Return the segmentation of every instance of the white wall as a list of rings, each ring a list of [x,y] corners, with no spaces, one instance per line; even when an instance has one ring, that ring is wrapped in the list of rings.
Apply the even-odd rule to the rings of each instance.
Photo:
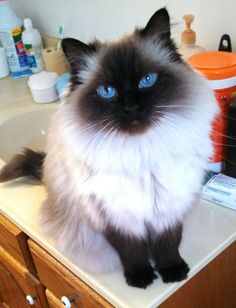
[[[144,26],[152,14],[159,8],[165,6],[167,7],[172,18],[172,23],[177,24],[173,29],[173,36],[178,42],[183,25],[182,16],[185,14],[191,13],[195,15],[194,29],[197,33],[197,43],[209,50],[217,49],[222,34],[227,33],[231,36],[234,51],[236,51],[236,1],[234,0],[164,0],[9,0],[19,17],[28,17],[32,18],[35,25],[42,33],[57,37],[57,31],[59,24],[64,24],[66,28],[66,36],[76,37],[85,42],[95,38],[103,40],[116,38],[125,33],[131,32],[135,26]]]

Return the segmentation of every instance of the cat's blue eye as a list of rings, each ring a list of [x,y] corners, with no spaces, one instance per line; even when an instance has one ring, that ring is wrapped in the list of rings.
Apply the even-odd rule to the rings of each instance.
[[[158,77],[157,73],[153,72],[154,73],[149,73],[143,76],[140,80],[138,86],[140,89],[147,88],[149,88],[153,86],[156,82]]]
[[[115,97],[117,93],[115,88],[111,86],[107,86],[101,85],[99,86],[98,86],[97,90],[97,94],[104,99],[111,99]]]

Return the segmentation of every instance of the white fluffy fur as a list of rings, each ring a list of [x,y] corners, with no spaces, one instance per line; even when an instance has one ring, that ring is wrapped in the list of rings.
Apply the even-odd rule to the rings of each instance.
[[[201,182],[204,172],[207,168],[207,161],[213,152],[210,137],[211,122],[217,111],[215,99],[205,80],[182,65],[171,63],[171,70],[181,70],[185,76],[188,95],[185,99],[190,101],[184,109],[176,108],[167,114],[155,125],[144,134],[131,136],[119,134],[114,131],[108,134],[105,129],[97,133],[96,127],[87,128],[84,122],[78,117],[74,103],[65,103],[61,105],[56,115],[50,132],[44,171],[44,180],[48,188],[49,197],[42,209],[42,215],[47,229],[57,240],[59,248],[82,267],[91,271],[99,271],[108,270],[121,265],[116,252],[103,237],[102,233],[108,224],[127,234],[142,237],[146,237],[146,224],[150,224],[158,232],[174,226],[184,218],[189,209],[193,206],[201,187]],[[61,215],[50,216],[44,209],[50,206],[50,199],[53,195],[54,205],[65,215],[66,219],[62,220]],[[75,91],[69,99],[73,102],[73,96],[79,96],[79,91]],[[84,79],[91,74],[82,73]],[[184,105],[181,100],[174,105]]]

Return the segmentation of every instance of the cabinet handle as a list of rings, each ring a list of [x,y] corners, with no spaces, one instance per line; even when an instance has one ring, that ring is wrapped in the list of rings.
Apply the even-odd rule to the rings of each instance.
[[[34,305],[36,297],[32,295],[27,295],[26,298],[27,302],[31,305]]]
[[[61,299],[61,301],[66,308],[71,308],[71,303],[72,303],[74,299],[71,297],[62,296]]]

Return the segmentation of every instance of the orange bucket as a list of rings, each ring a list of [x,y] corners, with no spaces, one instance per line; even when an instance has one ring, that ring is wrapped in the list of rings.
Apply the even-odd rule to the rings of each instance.
[[[210,81],[210,85],[214,90],[216,98],[220,108],[220,113],[217,118],[213,121],[212,126],[212,130],[211,137],[214,144],[214,154],[210,162],[210,170],[217,172],[221,171],[224,159],[226,138],[225,138],[227,122],[227,114],[229,105],[232,97],[236,95],[236,53],[213,51],[198,54],[191,56],[188,60],[191,66],[200,72]]]

